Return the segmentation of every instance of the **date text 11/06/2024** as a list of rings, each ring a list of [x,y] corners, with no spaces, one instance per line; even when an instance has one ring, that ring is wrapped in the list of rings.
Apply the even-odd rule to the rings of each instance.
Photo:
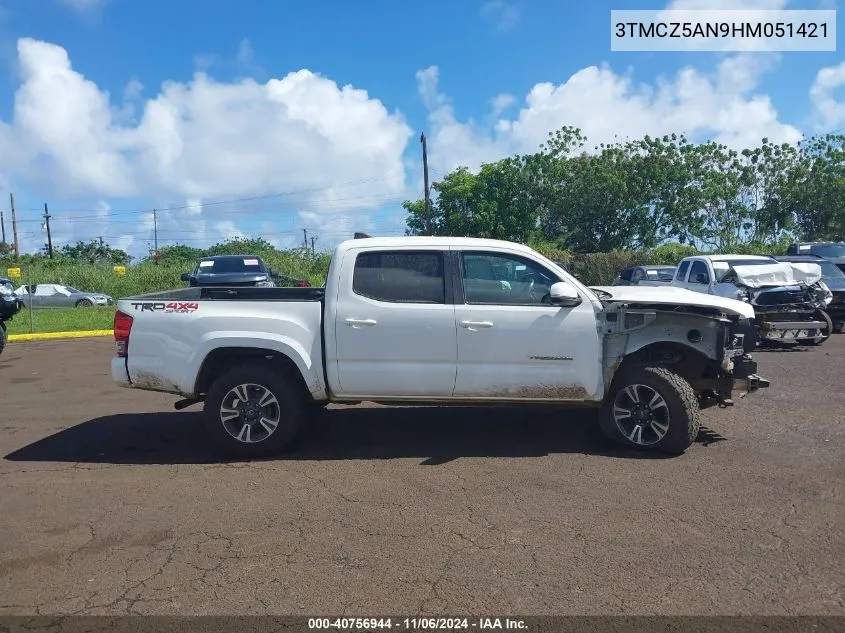
[[[508,618],[419,618],[414,618],[308,618],[308,626],[309,630],[361,630],[398,629],[415,631],[420,630],[527,630],[524,620]]]

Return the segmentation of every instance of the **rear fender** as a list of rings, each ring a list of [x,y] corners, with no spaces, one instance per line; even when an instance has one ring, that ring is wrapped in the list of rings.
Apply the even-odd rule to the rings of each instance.
[[[316,399],[326,399],[325,385],[322,378],[321,349],[307,350],[295,339],[279,335],[251,336],[243,332],[217,332],[203,338],[196,350],[189,358],[183,384],[179,387],[184,387],[183,394],[196,397],[197,382],[206,359],[216,350],[238,348],[249,350],[266,350],[274,354],[282,355],[291,361],[296,367],[308,392]],[[319,337],[316,342],[319,346]]]

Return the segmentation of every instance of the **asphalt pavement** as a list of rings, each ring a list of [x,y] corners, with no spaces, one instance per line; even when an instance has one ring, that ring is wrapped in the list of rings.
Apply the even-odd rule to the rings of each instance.
[[[0,614],[271,614],[278,615],[477,614],[596,614],[845,615],[845,335],[837,335],[819,348],[757,353],[761,372],[773,386],[739,401],[734,408],[707,410],[698,443],[680,457],[667,458],[613,449],[602,440],[589,413],[524,409],[332,407],[313,422],[293,453],[274,459],[249,463],[219,463],[205,445],[198,411],[173,411],[174,397],[113,387],[108,371],[114,342],[104,339],[9,344],[0,361]]]

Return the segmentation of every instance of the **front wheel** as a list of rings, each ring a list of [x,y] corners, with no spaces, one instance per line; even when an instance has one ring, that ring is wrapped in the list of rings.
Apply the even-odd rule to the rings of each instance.
[[[828,340],[834,330],[834,326],[831,318],[825,310],[818,310],[815,316],[820,320],[824,321],[826,325],[818,332],[815,338],[809,340],[807,344],[817,346]]]
[[[682,454],[696,439],[700,426],[700,409],[696,395],[688,381],[665,367],[657,366],[634,366],[622,369],[614,379],[609,393],[600,411],[600,424],[603,434],[612,441],[634,449],[659,451],[671,454]]]
[[[81,299],[76,302],[75,307],[78,308],[85,308],[92,307],[93,305],[92,301],[91,301],[87,299]]]
[[[233,368],[213,382],[208,392],[204,405],[204,412],[207,430],[213,442],[228,456],[243,458],[263,457],[280,453],[293,441],[299,429],[304,413],[303,398],[284,376],[269,367],[254,365]]]

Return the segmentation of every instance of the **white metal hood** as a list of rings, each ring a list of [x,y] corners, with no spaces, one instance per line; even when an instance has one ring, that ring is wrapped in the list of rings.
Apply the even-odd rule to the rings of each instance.
[[[747,318],[754,318],[755,314],[752,306],[745,302],[720,296],[704,294],[681,288],[668,286],[641,287],[637,286],[591,286],[590,288],[610,294],[613,298],[608,298],[603,294],[598,298],[605,303],[646,303],[679,306],[686,305],[719,309],[728,314],[741,316]]]
[[[822,273],[820,265],[808,262],[806,263],[783,262],[770,264],[750,266],[737,266],[732,269],[735,273],[737,283],[750,288],[758,288],[766,286],[786,286],[801,283],[811,285],[818,282],[822,277]]]

